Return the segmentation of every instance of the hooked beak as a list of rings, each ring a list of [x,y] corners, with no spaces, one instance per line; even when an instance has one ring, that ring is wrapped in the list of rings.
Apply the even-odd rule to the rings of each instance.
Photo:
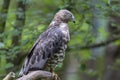
[[[72,17],[72,18],[73,23],[77,22],[76,21],[74,17]]]
[[[73,22],[74,23],[76,23],[75,19]]]

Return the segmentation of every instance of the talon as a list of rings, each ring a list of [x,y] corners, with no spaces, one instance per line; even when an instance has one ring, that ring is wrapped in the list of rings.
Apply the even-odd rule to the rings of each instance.
[[[59,76],[55,73],[53,71],[52,75],[53,73],[53,80],[61,80]]]

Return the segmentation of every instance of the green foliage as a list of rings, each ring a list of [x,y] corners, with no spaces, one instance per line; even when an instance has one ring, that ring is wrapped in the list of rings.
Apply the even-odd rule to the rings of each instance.
[[[80,64],[80,69],[81,71],[85,71],[86,69],[86,65],[83,63]]]
[[[0,74],[5,74],[7,69],[14,67],[13,66],[13,64],[7,61],[7,59],[8,57],[2,54],[0,54]],[[5,51],[1,51],[1,53],[7,53]]]
[[[3,40],[4,41],[0,41],[0,75],[5,75],[8,71],[12,70],[16,72],[19,71],[19,70],[24,59],[24,58],[30,50],[32,46],[41,33],[45,31],[48,27],[48,26],[54,15],[59,9],[68,9],[72,11],[75,16],[76,20],[76,23],[69,23],[69,27],[71,36],[71,38],[66,56],[70,55],[72,55],[68,53],[73,53],[79,64],[79,69],[78,74],[80,72],[84,74],[84,73],[90,76],[90,77],[94,77],[97,76],[98,80],[102,80],[103,75],[105,67],[104,60],[105,62],[104,55],[102,55],[96,58],[93,55],[94,52],[90,49],[83,49],[85,50],[80,49],[80,47],[89,45],[104,41],[109,35],[109,33],[106,29],[108,24],[109,19],[111,16],[120,17],[120,4],[114,3],[113,4],[114,0],[65,0],[11,0],[7,17],[5,29],[3,33],[0,36]],[[21,25],[17,25],[17,28],[20,28],[18,29],[14,29],[16,22],[16,17],[17,11],[16,13],[17,5],[17,1],[27,1],[23,3],[25,3],[27,7],[26,9],[25,24],[23,27],[18,27]],[[16,36],[20,36],[20,41],[19,39],[20,44],[16,46],[14,46],[12,41],[13,37],[13,35]],[[90,69],[87,67],[87,63],[91,60],[92,60],[97,63],[100,63],[95,65],[95,69]],[[117,59],[111,68],[117,70],[119,65],[120,65],[120,60],[118,59]],[[113,20],[112,19],[111,25],[115,28],[119,29],[120,24]],[[1,16],[6,16],[6,14],[1,14],[1,10],[2,6],[4,0],[0,0],[0,14],[0,18],[2,18]],[[16,63],[16,58],[18,58],[22,56],[22,60],[18,60],[19,62],[20,63]],[[59,64],[56,70],[58,70],[59,71],[63,64]],[[115,42],[116,45],[120,45],[120,39]],[[100,27],[95,27],[95,21],[97,21],[98,20],[97,26],[98,24],[99,26]],[[97,56],[100,54],[98,52]],[[80,75],[80,79],[82,80],[81,77]],[[22,14],[20,13],[23,18]],[[71,78],[71,79],[75,80],[72,78]],[[0,28],[2,27],[1,25]],[[21,32],[21,36],[20,35]]]

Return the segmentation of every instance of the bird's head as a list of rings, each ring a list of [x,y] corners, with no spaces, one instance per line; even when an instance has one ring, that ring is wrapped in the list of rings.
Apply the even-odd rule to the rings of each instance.
[[[56,14],[54,18],[54,20],[59,20],[63,22],[67,22],[66,23],[70,21],[73,21],[75,24],[75,19],[73,14],[69,11],[65,9],[61,10],[59,10]]]

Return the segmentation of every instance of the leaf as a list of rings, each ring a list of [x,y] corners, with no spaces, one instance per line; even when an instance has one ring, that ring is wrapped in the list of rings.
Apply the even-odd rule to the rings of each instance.
[[[5,66],[6,62],[6,56],[5,55],[1,55],[0,58],[1,58],[0,61],[0,66]]]
[[[81,63],[80,66],[80,70],[85,71],[86,69],[86,65],[83,63]]]
[[[120,65],[120,59],[117,59],[115,63],[116,65]]]

